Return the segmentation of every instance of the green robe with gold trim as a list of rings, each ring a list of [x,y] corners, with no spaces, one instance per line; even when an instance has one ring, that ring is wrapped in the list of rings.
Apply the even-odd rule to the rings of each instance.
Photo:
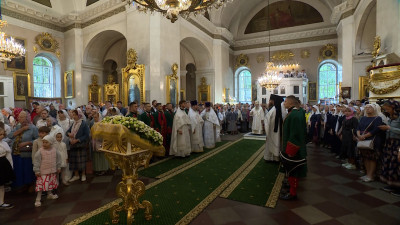
[[[304,159],[307,155],[306,146],[306,133],[307,135],[306,129],[305,112],[302,108],[298,109],[299,108],[293,108],[288,114],[284,120],[283,124],[282,143],[282,148],[281,150],[284,156],[296,160]],[[299,168],[292,172],[290,176],[297,177],[305,177],[307,173],[307,166],[306,164],[299,167]],[[289,157],[288,154],[293,155],[293,157]]]

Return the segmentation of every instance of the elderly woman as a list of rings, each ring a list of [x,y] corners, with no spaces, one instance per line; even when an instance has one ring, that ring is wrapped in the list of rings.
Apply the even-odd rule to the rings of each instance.
[[[18,123],[8,136],[12,141],[12,155],[16,180],[13,185],[18,188],[23,186],[32,184],[35,180],[35,176],[33,172],[33,168],[31,154],[32,145],[34,140],[38,138],[38,130],[30,121],[30,115],[25,111],[20,111],[17,118],[18,119]]]
[[[6,124],[7,124],[12,128],[14,128],[15,124],[15,119],[12,115],[12,110],[11,112],[10,108],[3,108],[2,111],[2,113],[5,119]]]
[[[72,111],[72,117],[74,121],[72,126],[67,130],[66,134],[70,139],[69,162],[70,170],[74,172],[74,176],[68,181],[71,182],[79,180],[79,170],[82,174],[81,181],[86,181],[86,166],[87,150],[89,139],[90,132],[87,123],[82,119],[84,114],[80,114],[77,109]]]
[[[400,197],[400,154],[399,150],[400,144],[400,119],[399,115],[400,105],[398,102],[388,102],[390,101],[384,103],[383,108],[389,115],[389,119],[387,125],[380,125],[379,128],[384,131],[386,131],[386,141],[383,150],[383,155],[382,172],[380,178],[383,182],[387,183],[389,186],[384,187],[383,190],[390,192],[394,195]]]
[[[100,145],[101,147],[102,140],[98,139],[91,138],[91,146],[93,158],[93,171],[98,175],[104,175],[107,170],[109,170],[109,164],[103,152],[99,151]],[[95,124],[100,122],[101,120],[101,116],[99,112],[94,112],[93,115],[93,119],[91,124],[90,122],[90,128]]]
[[[361,158],[363,159],[366,171],[366,175],[361,177],[360,179],[365,182],[370,182],[374,180],[377,162],[379,157],[378,153],[380,150],[381,143],[380,136],[380,131],[379,126],[382,125],[382,118],[377,115],[377,111],[374,105],[368,104],[365,108],[365,116],[361,117],[358,125],[357,132],[357,137],[358,141],[373,140],[374,144],[374,149],[360,149]]]

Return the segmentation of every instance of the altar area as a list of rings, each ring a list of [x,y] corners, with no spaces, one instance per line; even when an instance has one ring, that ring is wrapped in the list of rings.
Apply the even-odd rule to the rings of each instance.
[[[273,90],[270,90],[263,87],[258,83],[257,84],[257,99],[261,101],[262,104],[268,104],[269,99],[271,94],[273,94],[281,96],[285,98],[286,96],[293,95],[304,103],[308,102],[309,89],[308,88],[308,79],[306,78],[282,78],[282,80],[279,86]]]

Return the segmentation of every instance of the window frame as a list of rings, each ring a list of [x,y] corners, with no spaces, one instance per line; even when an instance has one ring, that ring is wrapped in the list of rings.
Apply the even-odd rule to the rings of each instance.
[[[338,96],[339,90],[338,91],[340,81],[339,80],[339,66],[336,61],[327,60],[322,62],[321,63],[318,68],[318,93],[318,102],[320,102],[322,98],[323,99],[330,99],[330,96],[328,96],[324,98],[321,97],[322,92],[320,87],[325,86],[327,89],[326,93],[327,91],[328,93],[328,88],[331,86],[333,86],[333,84],[329,84],[328,80],[327,83],[328,84],[321,85],[321,76],[321,69],[323,66],[328,64],[333,65],[333,66],[335,69],[335,81],[336,81],[334,85],[335,87],[335,94],[332,98],[334,103],[337,103],[339,100]],[[332,71],[334,70],[330,70],[328,71]]]
[[[33,62],[32,61],[33,71],[33,95],[34,97],[45,98],[53,98],[60,97],[59,91],[57,91],[58,89],[61,85],[60,81],[61,79],[57,77],[57,62],[55,62],[52,58],[42,54],[40,54],[35,56]],[[50,95],[39,95],[39,93],[35,92],[36,86],[38,85],[43,88],[47,85],[50,87]],[[40,58],[40,60],[45,61],[45,62],[50,65],[39,65],[35,64],[35,60],[36,58]],[[49,74],[49,78],[48,82],[44,82],[44,75],[47,69]],[[35,83],[35,80],[36,76],[42,76],[42,80],[40,83],[38,78]],[[36,72],[38,67],[39,67],[41,72],[40,74],[36,74],[35,72]]]
[[[240,69],[239,68],[235,74],[235,96],[237,100],[237,102],[246,103],[251,103],[252,93],[252,74],[250,70],[246,67]],[[242,102],[241,98],[241,94],[240,96],[241,90],[244,90],[246,93],[246,90],[247,88],[240,88],[240,84],[241,84],[240,80],[241,76],[245,76],[244,79],[249,78],[250,80],[250,88],[248,88],[249,93],[250,91],[250,100],[246,102],[245,98]],[[248,72],[249,76],[241,75],[246,72]],[[247,94],[243,94],[245,95]]]

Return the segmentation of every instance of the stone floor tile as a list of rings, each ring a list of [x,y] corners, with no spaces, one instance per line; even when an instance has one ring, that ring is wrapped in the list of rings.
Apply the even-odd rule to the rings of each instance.
[[[272,214],[271,216],[278,224],[287,225],[309,225],[309,223],[307,222],[292,211],[287,211],[282,213]]]
[[[354,182],[346,183],[346,187],[347,186],[356,190],[363,192],[371,190],[374,190],[374,188],[367,185],[365,185],[365,182],[361,183],[362,182],[352,181]]]
[[[323,162],[320,164],[332,167],[337,167],[341,166],[339,163],[331,161],[327,161]]]
[[[292,209],[292,211],[309,223],[312,224],[318,223],[321,222],[332,219],[333,218],[318,209],[310,205],[308,205],[303,207]]]
[[[299,193],[299,195],[301,195],[302,200],[308,204],[312,205],[318,203],[320,203],[326,201],[326,198],[321,195],[314,193],[316,192],[308,191],[304,191]]]
[[[323,222],[315,224],[313,225],[343,225],[342,223],[334,219],[330,220],[324,221]]]
[[[204,211],[202,213],[195,218],[196,219],[189,224],[194,225],[203,225],[205,224],[214,225],[214,222],[213,221],[208,214],[208,212]]]
[[[382,224],[384,223],[386,225],[398,225],[399,223],[399,221],[392,217],[388,216],[382,212],[376,209],[368,209],[370,210],[366,210],[358,212],[357,213],[357,214],[370,221],[375,223],[376,224]],[[400,212],[400,211],[398,212],[399,214]]]
[[[400,201],[400,198],[394,196],[387,192],[380,190],[373,190],[365,192],[365,194],[369,195],[386,202],[389,203],[394,203]]]
[[[359,201],[365,204],[370,206],[371,207],[376,207],[387,204],[385,202],[381,200],[371,196],[363,193],[361,193],[354,195],[350,196],[350,197]]]
[[[0,224],[13,225],[31,225],[35,223],[36,219],[30,219],[32,220],[27,220],[11,221],[13,220],[6,222],[8,223],[0,223]]]
[[[393,217],[400,221],[400,207],[395,205],[384,205],[379,207],[376,209],[391,217]],[[399,223],[400,225],[400,222]]]
[[[100,207],[101,200],[93,200],[89,201],[83,201],[77,202],[77,203],[72,209],[70,213],[74,214],[77,213],[85,212],[89,212]]]
[[[71,202],[69,203],[62,203],[60,204],[54,203],[40,214],[39,218],[46,218],[56,216],[64,216],[68,215],[71,210],[75,205],[76,203]],[[55,201],[57,201],[56,199]]]
[[[62,223],[63,224],[65,224],[74,220],[86,214],[87,213],[79,213],[75,214],[71,214],[67,215],[67,216]]]
[[[108,183],[112,181],[113,177],[114,176],[97,176],[95,177],[94,177],[91,183],[93,184],[94,183]]]
[[[263,215],[267,215],[268,213],[269,208],[256,206],[257,205],[245,204],[241,204],[233,207],[231,208],[243,219],[254,217],[258,217]]]
[[[241,221],[241,219],[237,212],[230,207],[225,207],[227,208],[221,208],[207,211],[211,219],[215,225],[220,225],[225,224],[231,222],[236,222]]]
[[[37,219],[33,224],[34,225],[41,225],[46,224],[50,225],[51,223],[51,225],[62,224],[62,223],[64,220],[66,216],[57,216],[53,217]]]
[[[337,192],[338,193],[344,196],[348,196],[360,193],[359,191],[352,188],[348,187],[344,185],[335,185],[328,188],[330,189]]]
[[[330,201],[328,201],[321,203],[312,205],[328,215],[334,218],[350,214],[353,212],[345,208],[338,204],[336,204]]]
[[[345,177],[335,174],[336,175],[333,175],[325,177],[325,178],[330,180],[334,182],[339,184],[343,184],[348,183],[354,181],[351,179],[349,179]]]
[[[376,224],[359,215],[355,214],[349,214],[351,215],[346,215],[335,219],[342,223],[346,225],[376,225]]]

